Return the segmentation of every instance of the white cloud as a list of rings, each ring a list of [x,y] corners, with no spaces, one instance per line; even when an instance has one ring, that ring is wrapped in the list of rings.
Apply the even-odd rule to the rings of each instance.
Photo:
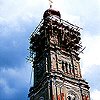
[[[38,0],[16,0],[18,1],[12,0],[6,1],[2,0],[2,3],[0,5],[0,9],[1,7],[0,11],[1,17],[6,19],[6,21],[11,21],[17,19],[15,18],[20,18],[20,17],[26,20],[27,19],[29,19],[33,17],[33,16],[36,17],[38,17],[36,15],[38,14],[39,17],[38,11],[42,12],[40,11],[43,10],[39,8],[44,8],[45,6],[46,5],[43,6],[41,5],[46,3],[44,2],[48,0],[40,0],[42,1]]]
[[[83,43],[84,46],[86,46],[86,48],[83,55],[81,55],[81,63],[82,71],[83,75],[87,75],[91,70],[92,66],[96,65],[100,66],[100,44],[99,46],[100,40],[100,28],[99,30],[100,24],[99,25],[100,21],[100,0],[82,0],[84,1],[78,0],[52,0],[54,1],[53,8],[54,8],[60,11],[63,19],[67,20],[72,23],[75,24],[76,24],[84,28],[82,35]],[[49,8],[49,4],[48,0],[16,0],[18,1],[12,0],[0,0],[0,36],[4,31],[8,37],[8,32],[12,31],[12,29],[15,29],[15,31],[20,31],[22,30],[22,26],[20,24],[23,22],[28,24],[29,23],[33,23],[37,22],[37,25],[41,19],[43,14],[45,10]],[[26,84],[27,80],[29,83],[29,79],[28,81],[30,71],[29,69],[27,70],[28,67],[25,66],[24,68],[18,69],[19,67],[15,69],[3,69],[2,74],[4,79],[2,80],[2,84],[4,84],[4,86],[8,86],[4,89],[8,89],[10,91],[11,88],[10,88],[8,83],[6,83],[10,80],[14,80],[16,79],[21,82],[18,85]],[[92,96],[93,100],[98,100],[100,99],[94,97],[100,95],[100,91],[96,90],[92,93],[91,98]],[[92,71],[92,75],[94,75],[96,73]],[[16,42],[14,42],[13,45],[16,45]],[[1,32],[1,28],[2,26],[2,30]],[[92,68],[95,69],[95,67]],[[91,81],[93,81],[92,78]],[[22,25],[24,26],[25,24]],[[96,82],[95,83],[96,85]]]
[[[94,90],[91,94],[91,100],[100,100],[100,91],[98,90]]]
[[[3,90],[5,94],[8,95],[13,95],[14,94],[16,90],[15,89],[10,87],[7,82],[7,81],[2,78],[0,78],[0,86],[2,86],[2,92]]]
[[[0,71],[0,85],[3,87],[1,87],[5,93],[7,95],[11,95],[8,93],[13,93],[13,94],[19,91],[20,91],[20,89],[24,87],[24,88],[27,87],[27,89],[30,85],[30,77],[31,69],[31,65],[27,64],[26,65],[22,65],[24,66],[20,68],[19,67],[13,68],[6,68],[8,69],[4,68],[1,68]]]
[[[39,22],[42,18],[43,10],[43,8],[45,12],[46,7],[45,2],[48,5],[47,3],[49,2],[46,0],[40,0],[42,1],[38,0],[16,0],[18,1],[13,0],[9,0],[7,1],[1,0],[0,7],[0,36],[8,36],[19,32],[23,32],[26,28],[25,25],[32,24],[32,25],[36,23],[36,22],[40,23]],[[9,32],[13,30],[15,32]],[[44,5],[44,6],[41,5],[45,4]]]
[[[83,69],[82,70],[84,74],[90,70],[88,69],[91,69],[93,65],[100,65],[100,51],[99,53],[100,49],[100,44],[99,46],[100,40],[100,34],[96,35],[97,36],[93,35],[88,34],[90,33],[84,32],[86,33],[82,33],[84,34],[82,38],[83,42],[83,45],[86,46],[86,49],[84,50],[84,54],[81,54],[81,58],[82,66]]]

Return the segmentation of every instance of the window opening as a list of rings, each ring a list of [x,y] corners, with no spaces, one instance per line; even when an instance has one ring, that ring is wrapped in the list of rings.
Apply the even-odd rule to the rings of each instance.
[[[64,72],[64,61],[62,61],[62,69]]]
[[[67,62],[65,63],[66,71],[68,74],[68,63]]]

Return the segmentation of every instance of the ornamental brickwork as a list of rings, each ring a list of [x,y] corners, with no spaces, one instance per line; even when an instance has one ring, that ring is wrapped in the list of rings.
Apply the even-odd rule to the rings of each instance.
[[[30,51],[30,55],[29,59],[32,63],[32,67],[34,68],[34,86],[31,87],[29,91],[29,94],[30,100],[90,100],[90,96],[89,87],[88,83],[82,78],[80,66],[80,60],[79,55],[83,50],[82,44],[81,41],[81,36],[80,32],[81,28],[66,21],[62,19],[61,20],[61,15],[59,11],[56,11],[50,8],[44,12],[43,18],[39,25],[36,27],[35,31],[31,34],[30,39],[30,48],[29,46]]]

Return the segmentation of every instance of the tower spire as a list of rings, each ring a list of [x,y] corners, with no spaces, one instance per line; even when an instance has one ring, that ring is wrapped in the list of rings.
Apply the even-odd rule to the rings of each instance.
[[[52,4],[53,2],[54,1],[50,0],[49,1],[50,8],[52,8]]]
[[[29,40],[30,40],[30,44],[29,48],[30,52],[29,60],[32,62],[32,66],[34,70],[34,85],[30,88],[28,96],[30,97],[30,100],[90,100],[90,96],[89,87],[88,83],[83,79],[81,75],[80,62],[80,56],[79,58],[80,50],[82,49],[80,28],[78,26],[74,25],[69,22],[62,19],[61,20],[61,16],[60,12],[55,10],[51,8],[52,6],[53,0],[49,0],[50,4],[50,9],[48,9],[44,12],[42,21],[39,24],[36,28],[34,32],[32,32],[32,33]]]

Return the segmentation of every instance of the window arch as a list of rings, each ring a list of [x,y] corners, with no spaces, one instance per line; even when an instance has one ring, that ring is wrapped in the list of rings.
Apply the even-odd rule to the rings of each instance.
[[[71,95],[67,97],[68,99],[69,100],[76,100],[74,95]]]
[[[44,100],[44,97],[40,97],[39,100]]]
[[[79,100],[79,98],[77,94],[73,91],[69,91],[67,99],[70,100]]]

